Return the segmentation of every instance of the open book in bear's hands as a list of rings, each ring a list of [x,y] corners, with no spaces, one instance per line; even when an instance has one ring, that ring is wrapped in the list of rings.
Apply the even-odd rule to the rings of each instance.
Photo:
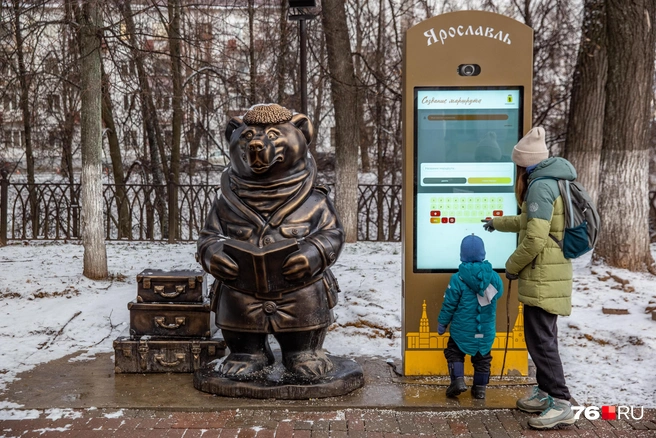
[[[239,268],[239,274],[235,280],[225,281],[227,285],[244,291],[253,293],[260,298],[276,298],[277,292],[289,288],[298,287],[298,283],[291,283],[284,279],[282,266],[289,255],[299,250],[297,239],[287,239],[276,242],[261,248],[248,242],[231,239],[224,243],[224,252],[236,262]]]

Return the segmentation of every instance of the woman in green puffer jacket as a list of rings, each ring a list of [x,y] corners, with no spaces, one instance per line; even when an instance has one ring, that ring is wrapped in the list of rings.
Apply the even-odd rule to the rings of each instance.
[[[557,157],[548,158],[544,128],[538,127],[529,131],[513,148],[512,159],[517,166],[515,193],[522,212],[517,216],[505,216],[493,218],[484,225],[486,230],[519,233],[518,246],[506,262],[506,277],[511,280],[518,279],[519,301],[524,304],[525,339],[529,353],[536,366],[536,379],[538,384],[530,395],[517,401],[517,408],[527,412],[541,412],[540,417],[529,419],[529,426],[540,429],[552,428],[560,424],[573,424],[575,420],[569,400],[571,396],[565,382],[564,372],[558,349],[557,329],[557,315],[567,316],[571,314],[572,266],[550,234],[561,241],[565,225],[563,201],[557,183],[558,179],[574,180],[577,172],[567,160]]]

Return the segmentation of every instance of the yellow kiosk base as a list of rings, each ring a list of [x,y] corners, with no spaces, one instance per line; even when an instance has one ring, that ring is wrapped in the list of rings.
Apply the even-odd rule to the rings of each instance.
[[[427,331],[406,333],[407,348],[404,352],[404,376],[423,376],[427,375],[444,376],[449,376],[448,366],[443,351],[447,345],[449,334],[440,335],[436,332],[430,332],[428,320],[426,313],[426,304],[424,301],[422,316],[419,326]],[[519,302],[518,315],[512,330],[508,335],[505,365],[503,376],[529,376],[528,357],[524,335],[523,312],[523,306]],[[491,365],[491,375],[501,375],[507,336],[505,332],[497,332],[491,351],[493,359]],[[465,374],[471,376],[474,372],[470,359],[465,359]]]
[[[428,375],[439,376],[448,376],[449,374],[447,363],[442,350],[409,350],[405,352],[406,367],[403,373],[407,376],[424,376]],[[528,359],[526,351],[513,351],[509,350],[506,357],[505,368],[503,372],[503,376],[528,376]],[[493,357],[490,372],[492,376],[500,376],[503,359],[503,350],[492,350]],[[470,361],[466,358],[465,365],[465,375],[469,376],[473,375],[474,371]]]

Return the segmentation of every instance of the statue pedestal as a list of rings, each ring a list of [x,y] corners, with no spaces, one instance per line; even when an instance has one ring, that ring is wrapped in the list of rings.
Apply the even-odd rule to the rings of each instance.
[[[353,360],[328,355],[334,366],[332,371],[316,381],[308,383],[288,373],[279,361],[258,373],[248,380],[233,380],[220,375],[211,364],[194,372],[193,384],[195,388],[201,391],[225,397],[240,397],[262,399],[274,398],[272,399],[294,400],[342,396],[364,386],[364,378],[362,368]]]

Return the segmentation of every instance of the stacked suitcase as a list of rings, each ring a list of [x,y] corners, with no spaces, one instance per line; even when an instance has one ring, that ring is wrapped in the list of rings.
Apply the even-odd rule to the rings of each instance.
[[[116,373],[141,373],[192,372],[210,362],[225,355],[225,343],[220,339],[213,339],[216,329],[210,307],[210,298],[207,292],[207,275],[201,271],[165,271],[148,268],[137,275],[138,290],[136,299],[128,304],[130,315],[130,337],[118,337],[114,342]]]

